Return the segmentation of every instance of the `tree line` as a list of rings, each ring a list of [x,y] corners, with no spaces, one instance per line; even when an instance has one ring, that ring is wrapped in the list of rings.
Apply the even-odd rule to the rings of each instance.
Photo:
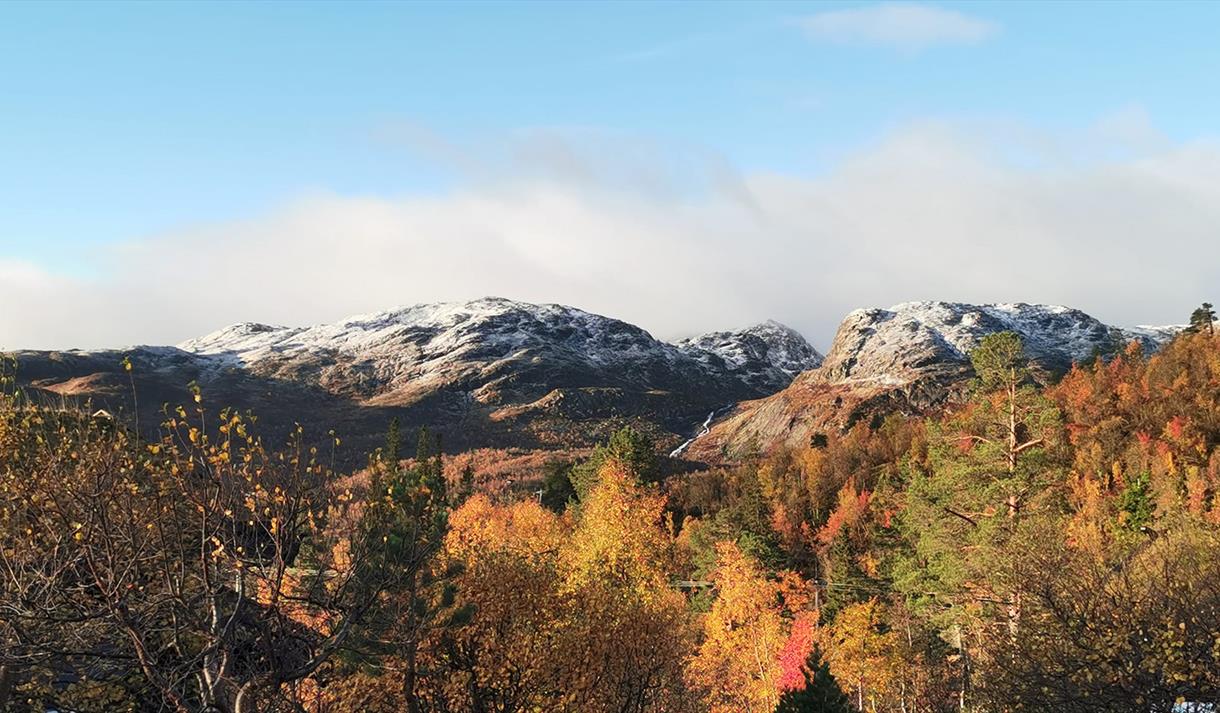
[[[541,476],[541,491],[494,495],[481,491],[475,472],[449,469],[438,436],[421,431],[409,459],[396,423],[359,473],[334,472],[335,434],[325,447],[307,446],[300,428],[282,448],[264,445],[252,415],[207,409],[197,388],[193,404],[166,411],[160,439],[143,440],[111,419],[40,404],[5,386],[0,411],[0,709],[39,711],[565,711],[667,712],[923,711],[1203,711],[1220,700],[1220,341],[1198,310],[1192,328],[1151,356],[1135,344],[1051,379],[1030,363],[1016,334],[989,335],[971,356],[977,380],[967,399],[935,415],[888,418],[813,438],[807,446],[754,454],[734,466],[676,473],[645,436],[626,428],[583,460],[556,460]]]

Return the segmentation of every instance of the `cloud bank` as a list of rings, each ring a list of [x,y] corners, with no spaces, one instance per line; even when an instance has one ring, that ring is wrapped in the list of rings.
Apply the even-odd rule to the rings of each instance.
[[[798,22],[810,39],[832,43],[887,46],[907,51],[918,51],[934,45],[977,44],[995,34],[999,28],[993,23],[958,12],[934,6],[911,3],[881,3],[855,8],[820,12],[802,19]]]
[[[825,349],[842,315],[854,308],[923,299],[1050,302],[1072,305],[1117,324],[1181,322],[1197,302],[1220,297],[1220,145],[1208,142],[1173,144],[1140,121],[1138,112],[1070,137],[1011,126],[928,123],[907,127],[849,154],[820,176],[738,173],[718,156],[590,134],[543,133],[509,144],[508,158],[488,164],[457,155],[464,188],[437,195],[373,196],[312,194],[252,220],[200,226],[117,246],[95,256],[95,280],[59,275],[52,266],[0,261],[0,348],[116,347],[136,343],[173,343],[241,320],[304,325],[405,304],[493,295],[565,303],[632,321],[667,339],[774,318],[796,327]]]

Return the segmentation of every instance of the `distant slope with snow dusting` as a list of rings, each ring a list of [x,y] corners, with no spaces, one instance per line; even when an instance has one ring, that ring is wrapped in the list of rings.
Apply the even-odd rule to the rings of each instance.
[[[757,398],[781,389],[817,355],[801,336],[773,322],[737,332],[725,332],[676,345],[661,341],[634,325],[567,306],[487,298],[466,302],[415,305],[309,327],[287,327],[248,322],[232,325],[173,347],[140,347],[126,351],[20,352],[25,384],[50,396],[90,399],[115,411],[134,409],[129,379],[119,366],[125,355],[132,359],[143,425],[160,423],[160,404],[189,402],[188,383],[198,384],[208,405],[254,408],[278,434],[299,422],[322,432],[334,426],[360,449],[376,447],[389,419],[398,417],[405,428],[426,425],[441,431],[452,446],[558,448],[590,445],[627,422],[654,433],[663,445],[676,445],[713,411],[742,399]]]
[[[134,410],[133,377],[143,426],[153,429],[161,420],[160,405],[192,401],[186,385],[198,384],[208,405],[254,409],[277,434],[300,423],[321,433],[335,427],[360,449],[376,447],[390,418],[399,418],[404,427],[430,426],[444,433],[452,447],[585,448],[627,422],[654,433],[662,446],[693,459],[724,460],[748,447],[806,443],[812,434],[894,412],[916,413],[939,406],[964,389],[971,375],[969,353],[986,334],[1009,330],[1021,335],[1031,358],[1046,371],[1057,372],[1099,353],[1112,353],[1134,339],[1151,351],[1170,338],[1182,327],[1113,328],[1076,309],[1050,305],[917,302],[853,311],[844,319],[825,358],[797,332],[774,321],[667,343],[630,323],[557,304],[535,304],[491,297],[471,301],[415,305],[308,327],[239,323],[173,347],[142,347],[121,351],[17,352],[22,385],[53,398],[75,397],[114,410]],[[131,375],[121,369],[125,355],[135,365]]]
[[[677,343],[678,348],[703,363],[708,369],[732,374],[764,391],[775,391],[785,386],[800,373],[818,367],[824,358],[801,334],[783,324],[771,320],[742,330],[713,332],[686,339]]]
[[[713,426],[708,435],[692,445],[691,451],[709,458],[738,451],[749,445],[800,444],[816,433],[889,412],[917,412],[942,404],[967,384],[972,372],[968,356],[985,335],[1012,330],[1022,338],[1028,356],[1042,369],[1052,373],[1066,371],[1072,363],[1087,360],[1098,354],[1113,354],[1131,340],[1140,342],[1147,351],[1153,351],[1180,331],[1180,327],[1143,327],[1126,329],[1109,326],[1081,311],[1063,306],[1018,303],[977,305],[947,302],[908,302],[885,309],[858,309],[846,315],[821,366],[796,378],[790,386],[766,398],[741,404],[736,412]]]
[[[813,349],[797,333],[772,323],[736,333],[722,333],[698,343],[669,344],[626,322],[555,304],[533,304],[498,298],[487,298],[461,303],[426,304],[345,319],[337,323],[301,328],[242,323],[178,345],[183,351],[225,359],[266,376],[313,382],[333,392],[368,399],[409,403],[440,388],[462,388],[484,403],[507,403],[540,398],[556,387],[614,387],[643,391],[658,390],[687,393],[717,388],[732,398],[755,397],[780,389],[812,361]]]

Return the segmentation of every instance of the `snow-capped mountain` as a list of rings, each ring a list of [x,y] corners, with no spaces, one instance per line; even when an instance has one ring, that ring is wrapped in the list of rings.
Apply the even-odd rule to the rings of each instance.
[[[689,441],[684,456],[713,460],[751,444],[803,443],[814,434],[893,412],[917,412],[943,404],[963,390],[971,374],[968,354],[986,334],[1008,330],[1021,334],[1030,356],[1044,369],[1057,372],[1098,353],[1113,353],[1132,339],[1153,350],[1179,331],[1180,327],[1113,328],[1076,309],[1050,305],[917,302],[853,311],[844,319],[825,359],[799,333],[773,322],[666,343],[630,323],[565,306],[488,298],[466,302],[416,305],[304,328],[241,323],[172,347],[142,347],[121,351],[17,352],[23,385],[56,398],[77,397],[116,412],[141,406],[140,425],[154,428],[161,420],[161,404],[190,403],[187,383],[199,383],[207,404],[255,410],[274,433],[285,433],[299,422],[321,434],[331,427],[344,434],[355,455],[377,446],[389,420],[397,416],[406,428],[424,424],[440,430],[457,449],[482,446],[552,448],[591,445],[625,421],[650,430],[670,447]],[[126,356],[135,364],[130,375],[120,365]]]
[[[928,369],[953,369],[969,364],[969,354],[986,335],[1009,330],[1021,336],[1029,357],[1047,369],[1066,370],[1073,362],[1086,360],[1099,353],[1113,353],[1128,341],[1137,340],[1153,350],[1175,333],[1172,328],[1121,329],[1109,326],[1079,310],[1061,306],[1018,303],[976,305],[946,302],[908,302],[885,309],[859,309],[848,314],[840,326],[820,375],[829,382],[880,380],[896,383],[923,376]]]
[[[788,387],[768,397],[739,405],[735,412],[712,426],[707,435],[692,445],[691,454],[712,457],[713,453],[738,449],[748,444],[806,443],[813,434],[892,412],[916,412],[939,405],[962,390],[973,376],[968,356],[985,335],[1008,330],[1021,336],[1028,356],[1045,371],[1060,372],[1095,355],[1115,353],[1131,341],[1139,341],[1146,351],[1152,351],[1181,331],[1181,327],[1113,328],[1079,310],[1061,306],[1018,303],[977,305],[947,302],[909,302],[882,309],[858,309],[846,315],[821,366],[797,377]]]
[[[677,342],[679,349],[698,360],[711,370],[727,372],[761,389],[774,391],[785,386],[800,373],[820,366],[824,357],[798,332],[773,320],[741,330],[711,332]]]
[[[356,449],[375,448],[390,418],[398,417],[405,427],[425,425],[441,430],[455,447],[498,446],[559,447],[590,444],[604,437],[613,424],[629,421],[677,443],[712,410],[738,400],[761,397],[784,387],[816,354],[802,337],[779,325],[769,324],[676,345],[661,341],[635,325],[566,306],[487,298],[467,302],[416,305],[308,327],[239,323],[173,347],[140,347],[126,351],[18,353],[26,386],[55,395],[89,399],[113,411],[141,407],[140,423],[151,427],[161,422],[160,405],[190,402],[186,384],[196,382],[210,405],[254,409],[274,433],[285,432],[299,422],[321,433],[336,427]],[[128,376],[119,364],[128,356],[136,367]],[[132,400],[131,377],[135,379],[139,399]]]
[[[781,325],[770,323],[736,333],[719,333],[703,342],[674,345],[657,340],[646,331],[625,322],[557,304],[533,304],[491,297],[462,303],[425,304],[344,319],[336,323],[303,328],[241,323],[178,345],[183,351],[223,359],[266,376],[315,382],[332,392],[385,402],[408,403],[441,388],[462,388],[483,403],[516,403],[536,399],[559,387],[618,387],[642,391],[661,390],[690,393],[713,387],[739,397],[763,395],[785,386],[816,354],[804,339]]]
[[[1141,325],[1130,327],[1118,328],[1125,342],[1138,341],[1146,347],[1157,348],[1169,341],[1189,327],[1186,323],[1176,325],[1165,325],[1161,326]]]

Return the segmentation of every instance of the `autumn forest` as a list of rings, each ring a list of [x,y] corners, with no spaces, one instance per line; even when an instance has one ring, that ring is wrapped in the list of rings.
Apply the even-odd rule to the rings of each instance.
[[[344,435],[297,432],[286,444],[265,443],[256,415],[221,409],[195,388],[193,402],[166,409],[159,439],[109,418],[30,399],[8,379],[0,399],[0,709],[19,711],[318,711],[679,713],[1214,710],[1220,696],[1220,340],[1209,328],[1187,331],[1151,355],[1137,344],[1053,375],[1031,363],[1015,333],[992,334],[970,355],[975,378],[964,398],[926,415],[890,414],[817,435],[803,448],[756,448],[730,466],[679,468],[644,433],[625,427],[588,455],[550,460],[533,486],[493,491],[445,450],[445,434],[386,425],[385,443],[357,470],[339,467]]]

